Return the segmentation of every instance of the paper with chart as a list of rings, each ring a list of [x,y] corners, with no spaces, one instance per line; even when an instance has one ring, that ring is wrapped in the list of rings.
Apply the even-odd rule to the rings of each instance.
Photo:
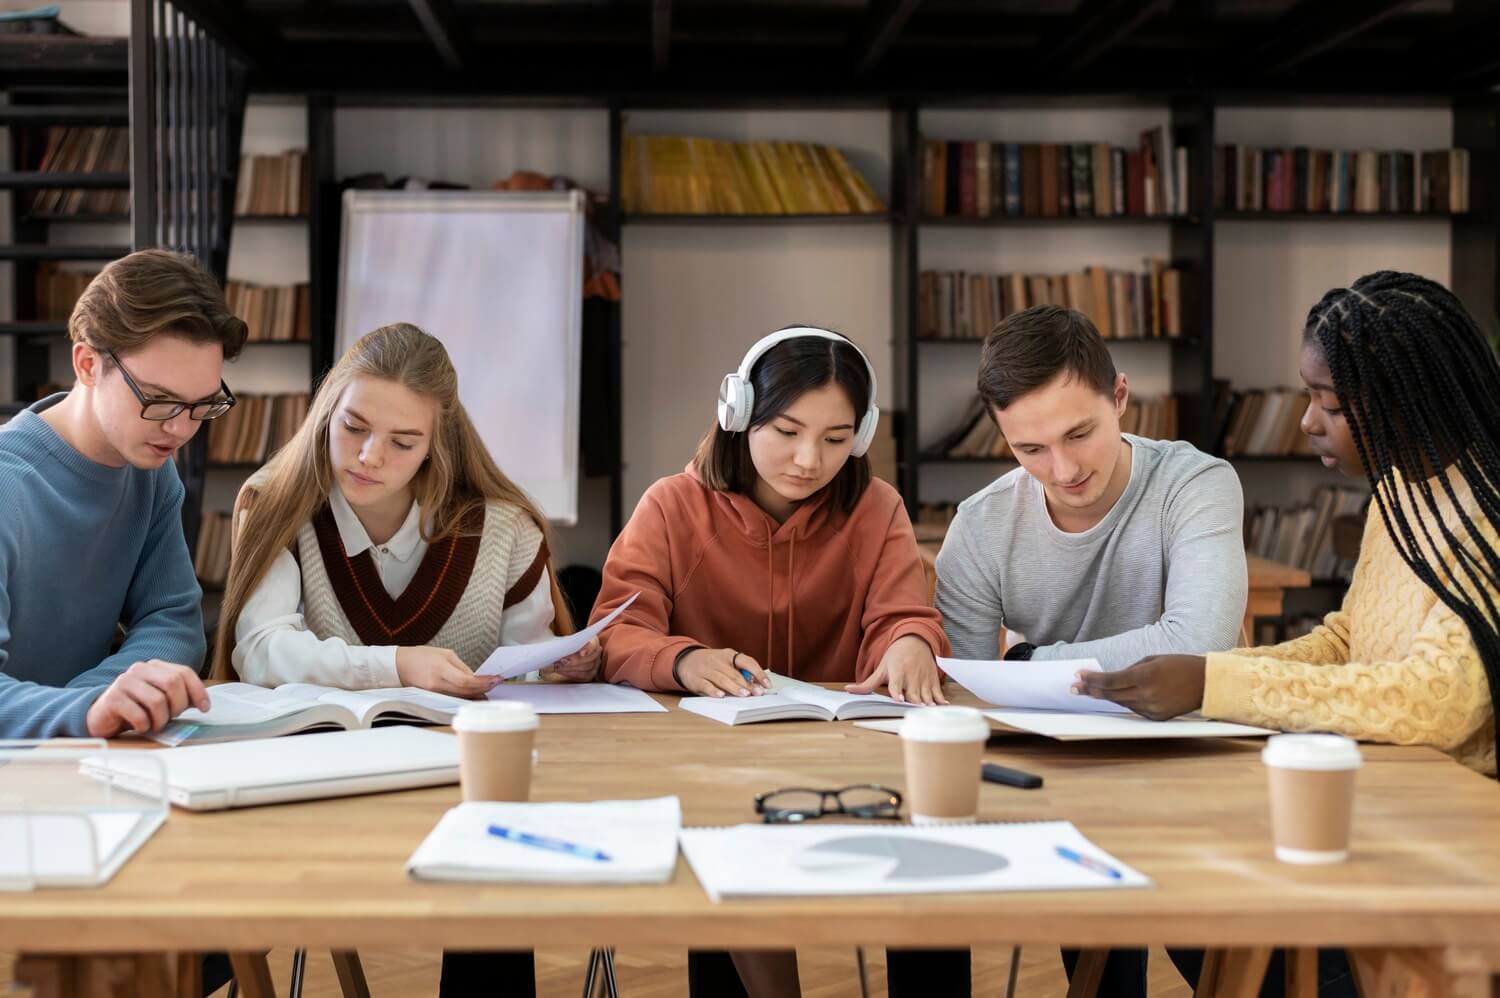
[[[998,707],[1099,714],[1130,714],[1129,709],[1115,703],[1070,692],[1079,671],[1103,671],[1096,659],[1045,661],[987,661],[937,658],[940,669],[983,702]]]
[[[486,694],[490,700],[503,700],[529,703],[538,714],[594,714],[650,712],[666,712],[666,708],[645,693],[632,687],[602,683],[503,683]]]
[[[689,828],[682,831],[681,848],[712,901],[741,897],[859,895],[1113,889],[1151,886],[1150,879],[1091,843],[1070,821],[934,826],[847,824],[803,825],[742,825],[725,828]]]
[[[671,796],[652,799],[569,803],[465,802],[449,810],[407,861],[407,874],[417,879],[458,881],[600,883],[664,883],[675,870],[681,815],[679,798]],[[491,833],[492,826],[505,834]]]
[[[498,647],[476,671],[478,675],[497,675],[507,679],[515,679],[549,666],[558,660],[580,651],[630,606],[639,596],[638,591],[599,622],[572,634],[530,644]]]

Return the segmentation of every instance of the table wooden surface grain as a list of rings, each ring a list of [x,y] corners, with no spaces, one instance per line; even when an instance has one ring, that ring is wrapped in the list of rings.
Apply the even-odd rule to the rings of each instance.
[[[1155,886],[1144,890],[710,902],[681,858],[671,883],[659,886],[435,885],[408,880],[402,864],[459,793],[450,787],[205,814],[174,810],[164,828],[104,888],[8,894],[0,908],[0,949],[52,953],[325,947],[493,948],[573,945],[772,946],[847,944],[962,945],[996,941],[1092,946],[1157,944],[1426,946],[1493,943],[1500,930],[1500,795],[1495,784],[1430,749],[1365,746],[1350,862],[1323,868],[1279,864],[1272,856],[1259,740],[1065,744],[1030,737],[992,739],[986,757],[1042,774],[1047,785],[1033,792],[983,784],[980,805],[982,821],[1071,820],[1098,845],[1152,877]],[[534,800],[585,800],[678,794],[689,826],[753,822],[752,796],[783,786],[833,787],[865,781],[903,787],[899,738],[842,723],[784,722],[728,727],[675,708],[674,697],[661,697],[669,713],[543,717]]]

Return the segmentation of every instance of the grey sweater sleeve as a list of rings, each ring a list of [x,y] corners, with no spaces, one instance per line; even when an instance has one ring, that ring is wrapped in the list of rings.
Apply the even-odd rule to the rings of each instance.
[[[988,570],[978,550],[984,536],[982,518],[971,509],[961,508],[949,528],[936,562],[935,604],[942,616],[943,625],[956,658],[986,660],[997,658],[1001,631],[1004,624],[1004,607],[998,572]]]
[[[1154,654],[1200,654],[1226,650],[1236,645],[1249,591],[1243,539],[1243,495],[1235,472],[1223,464],[1212,465],[1182,482],[1163,510],[1168,565],[1162,616],[1154,623],[1105,638],[1075,643],[1061,642],[1036,649],[1034,660],[1096,658],[1105,670],[1121,669]],[[1157,557],[1155,550],[1131,553],[1140,557]]]

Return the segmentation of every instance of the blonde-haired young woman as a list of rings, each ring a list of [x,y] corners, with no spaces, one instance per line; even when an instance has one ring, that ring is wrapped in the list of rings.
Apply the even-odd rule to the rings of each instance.
[[[235,507],[236,540],[214,652],[215,674],[267,686],[303,681],[352,689],[412,686],[463,697],[483,696],[496,681],[472,673],[497,646],[534,642],[573,629],[550,558],[548,525],[531,500],[497,468],[458,398],[456,373],[442,344],[413,325],[395,324],[372,331],[352,346],[325,378],[298,433],[244,486]],[[587,682],[597,674],[599,651],[592,647],[543,671],[544,678]]]
[[[235,507],[236,540],[214,654],[215,674],[269,686],[300,681],[351,689],[413,686],[457,696],[481,697],[497,682],[472,673],[497,646],[534,642],[573,629],[550,558],[548,524],[532,502],[495,464],[458,398],[457,375],[441,342],[411,324],[395,324],[375,330],[356,342],[323,380],[300,431],[243,487]],[[489,992],[502,979],[510,995],[534,995],[534,964],[531,952],[444,953],[439,991],[445,998]],[[542,671],[545,679],[588,682],[598,672],[600,653],[595,645]]]

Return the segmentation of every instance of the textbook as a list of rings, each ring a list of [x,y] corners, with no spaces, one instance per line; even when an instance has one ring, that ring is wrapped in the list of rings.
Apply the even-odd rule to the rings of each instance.
[[[729,725],[781,720],[844,720],[899,717],[918,704],[903,703],[881,694],[856,695],[827,689],[808,683],[772,674],[773,693],[750,697],[687,697],[680,701],[681,708]]]
[[[285,684],[274,689],[243,683],[229,683],[209,686],[210,711],[186,710],[152,739],[170,746],[275,737],[319,731],[352,730],[394,723],[447,724],[467,700],[411,687],[353,691],[302,683]]]

